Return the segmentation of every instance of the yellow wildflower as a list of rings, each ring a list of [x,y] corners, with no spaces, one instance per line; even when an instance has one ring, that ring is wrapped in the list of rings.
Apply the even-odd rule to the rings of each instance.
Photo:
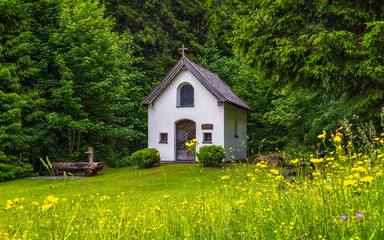
[[[223,176],[222,175],[221,180],[224,181],[230,178],[229,176]]]
[[[15,205],[12,200],[8,200],[6,205],[4,209],[2,210],[7,210],[13,208],[14,204]]]
[[[323,162],[324,159],[323,158],[317,159],[311,158],[310,161],[314,163],[319,163]]]
[[[323,132],[323,134],[318,135],[318,139],[319,137],[321,139],[326,137],[326,133],[324,129]]]
[[[271,169],[270,172],[276,175],[280,172],[279,171],[275,169]]]
[[[367,176],[365,177],[359,180],[361,181],[359,182],[370,183],[374,180],[374,177],[371,176]]]
[[[59,198],[57,198],[52,195],[49,196],[45,199],[48,200],[48,201],[53,203],[56,204],[58,202]]]
[[[53,203],[49,203],[51,204],[44,204],[41,209],[43,211],[48,211],[53,205]]]
[[[296,159],[289,161],[294,164],[297,164],[299,160],[300,159]]]
[[[340,136],[336,135],[333,139],[334,142],[337,143],[341,142],[342,140],[342,138]]]
[[[345,186],[356,186],[356,183],[358,183],[354,180],[352,180],[348,179],[350,180],[345,180],[343,184]]]
[[[236,206],[240,205],[246,202],[246,199],[242,200],[235,201]]]

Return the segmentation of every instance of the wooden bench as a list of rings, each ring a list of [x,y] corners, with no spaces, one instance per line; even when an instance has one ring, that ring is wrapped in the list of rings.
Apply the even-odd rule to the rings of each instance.
[[[52,167],[55,175],[61,175],[66,170],[85,170],[85,176],[88,177],[93,176],[91,175],[96,175],[98,171],[102,170],[104,167],[104,163],[100,162],[51,162]]]
[[[97,174],[97,171],[101,171],[104,167],[104,163],[100,162],[93,162],[93,147],[89,147],[87,152],[83,153],[88,155],[88,162],[52,162],[52,168],[54,172],[55,175],[61,175],[66,170],[85,170],[85,176],[88,177],[92,176]]]

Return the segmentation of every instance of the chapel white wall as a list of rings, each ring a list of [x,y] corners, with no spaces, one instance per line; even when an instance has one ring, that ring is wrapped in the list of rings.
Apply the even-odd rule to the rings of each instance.
[[[202,84],[194,75],[187,70],[181,70],[153,102],[152,106],[148,110],[148,148],[156,148],[159,152],[162,161],[174,161],[176,157],[176,151],[175,147],[176,137],[176,122],[187,119],[194,121],[196,124],[196,138],[200,147],[209,144],[203,144],[203,132],[212,132],[212,144],[224,146],[224,105],[218,106],[217,100]],[[186,82],[190,83],[194,88],[194,107],[177,107],[177,87],[181,84]],[[168,133],[168,143],[159,143],[160,139],[160,133]],[[201,124],[213,124],[213,130],[201,130]]]
[[[225,160],[227,161],[236,160],[241,160],[247,158],[247,114],[245,110],[239,108],[227,103],[224,103],[224,132],[225,136],[224,137],[225,141],[224,146],[227,152],[227,156]],[[235,120],[237,123],[237,139],[235,136]]]

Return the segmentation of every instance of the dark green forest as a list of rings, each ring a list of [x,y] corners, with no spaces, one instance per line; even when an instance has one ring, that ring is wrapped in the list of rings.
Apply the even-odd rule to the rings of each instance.
[[[178,50],[183,43],[187,48],[186,57],[215,73],[241,98],[254,109],[248,115],[248,141],[249,155],[271,151],[283,150],[298,156],[319,151],[317,135],[324,130],[335,132],[342,126],[357,126],[368,129],[369,123],[381,131],[383,126],[381,115],[384,97],[384,2],[380,0],[335,1],[319,0],[284,1],[262,0],[172,0],[143,0],[133,1],[111,0],[0,0],[0,181],[22,177],[41,170],[39,159],[48,156],[51,161],[80,161],[85,158],[83,153],[91,146],[95,148],[95,161],[103,161],[111,167],[129,166],[131,153],[146,146],[147,118],[146,108],[139,106],[140,101],[156,86],[182,55]]]

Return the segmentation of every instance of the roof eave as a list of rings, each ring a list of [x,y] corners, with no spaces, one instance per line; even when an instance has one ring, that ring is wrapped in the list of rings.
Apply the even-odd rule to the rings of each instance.
[[[253,112],[253,109],[249,106],[246,104],[246,106],[240,105],[230,101],[221,101],[229,104],[230,104],[236,107],[240,108],[244,110]]]

